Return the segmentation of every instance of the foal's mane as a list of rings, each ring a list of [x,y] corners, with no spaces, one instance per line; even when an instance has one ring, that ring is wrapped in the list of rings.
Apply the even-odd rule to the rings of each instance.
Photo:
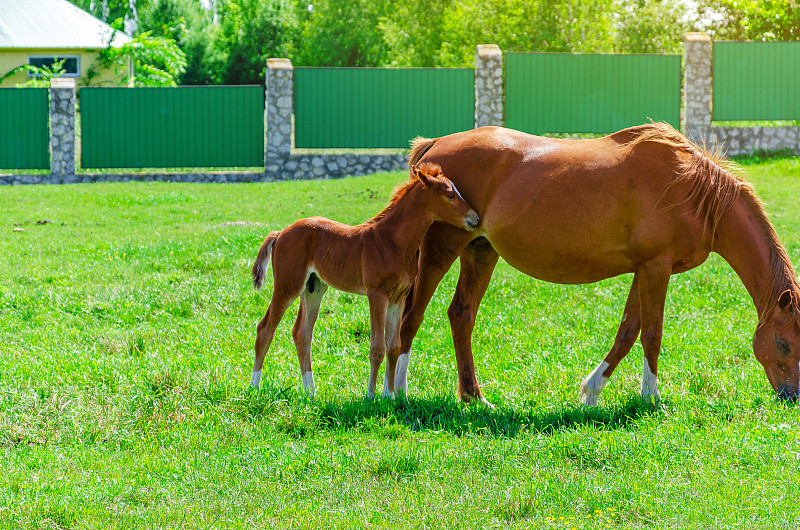
[[[367,224],[378,222],[385,217],[410,190],[420,180],[412,170],[408,181],[397,186],[393,191],[389,203],[385,208],[366,223]],[[433,176],[438,174],[441,170],[440,165],[431,163],[425,162],[418,165],[419,169],[429,175]]]
[[[638,135],[625,145],[632,147],[644,142],[655,142],[667,145],[690,154],[692,159],[681,163],[674,181],[665,188],[664,195],[676,183],[688,183],[689,189],[683,202],[694,205],[696,216],[704,218],[713,235],[721,218],[740,196],[746,201],[770,242],[770,269],[766,287],[757,303],[759,307],[768,310],[775,306],[781,294],[788,289],[797,295],[800,289],[791,261],[764,209],[764,203],[757,197],[753,185],[745,180],[738,165],[727,159],[717,147],[710,150],[694,143],[667,123],[652,123],[635,128]],[[800,319],[800,313],[795,312],[795,318]]]

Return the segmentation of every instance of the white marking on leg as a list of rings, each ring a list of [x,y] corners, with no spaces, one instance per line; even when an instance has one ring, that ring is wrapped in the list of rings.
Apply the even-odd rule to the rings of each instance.
[[[313,371],[308,371],[302,374],[302,380],[304,391],[311,396],[315,396],[315,387],[313,375]]]
[[[624,313],[622,318],[621,323],[624,323],[627,319],[627,315],[628,317],[627,313]]]
[[[255,369],[252,373],[251,380],[251,387],[258,389],[259,387],[261,375],[261,370],[255,371]]]
[[[656,375],[652,373],[647,359],[645,358],[643,370],[642,385],[641,396],[646,399],[654,398],[658,399],[659,395]]]
[[[608,379],[603,374],[610,365],[606,361],[602,361],[584,380],[581,385],[580,394],[583,396],[585,405],[590,406],[596,406],[598,401],[599,396]]]
[[[396,392],[401,392],[407,395],[407,377],[409,362],[410,352],[406,352],[399,355],[396,363],[395,382],[395,388]]]
[[[390,391],[389,386],[388,361],[386,367],[386,372],[384,376],[383,385],[383,397],[394,398],[394,392]]]

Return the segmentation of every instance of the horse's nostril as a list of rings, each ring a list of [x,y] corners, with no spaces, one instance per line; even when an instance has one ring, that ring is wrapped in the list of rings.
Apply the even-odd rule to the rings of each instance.
[[[782,401],[789,402],[793,403],[797,401],[798,397],[798,389],[792,389],[788,387],[784,386],[779,390],[777,394],[777,398]]]

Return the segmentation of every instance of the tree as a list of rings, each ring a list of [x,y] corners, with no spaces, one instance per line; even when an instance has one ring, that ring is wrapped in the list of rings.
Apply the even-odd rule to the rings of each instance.
[[[213,24],[212,13],[202,7],[197,0],[156,0],[151,2],[148,8],[140,13],[139,28],[143,31],[149,31],[153,34],[174,40],[186,56],[186,68],[176,81],[182,85],[203,85],[213,83],[215,77],[212,45],[217,34],[217,26]]]
[[[579,0],[556,2],[541,0],[469,0],[452,4],[441,30],[448,37],[437,53],[437,63],[442,66],[470,66],[474,64],[475,48],[477,44],[498,44],[503,51],[570,52],[611,52],[614,45],[614,25],[612,0]]]
[[[289,50],[293,64],[304,66],[330,66],[349,67],[380,66],[388,63],[388,47],[380,26],[383,12],[392,8],[392,2],[364,0],[320,0],[312,4],[301,0],[294,5],[299,30],[295,34]]]
[[[697,25],[696,15],[686,11],[681,4],[662,0],[617,0],[615,10],[619,15],[617,36],[614,48],[616,52],[637,53],[679,53],[681,49],[681,43],[687,30],[693,29]]]
[[[263,84],[265,80],[266,59],[270,57],[287,57],[290,37],[294,26],[292,6],[288,0],[218,0],[216,6],[219,26],[214,44],[216,71],[214,75],[214,82],[228,84]]]
[[[23,64],[12,69],[0,77],[0,82],[22,71],[27,72],[32,76],[26,83],[16,84],[17,88],[49,88],[51,79],[59,77],[65,73],[64,65],[65,59],[53,61],[51,65],[36,66],[29,64]]]
[[[448,15],[452,10],[456,0],[405,0],[394,2],[391,9],[384,9],[380,17],[379,28],[383,34],[383,39],[387,46],[387,65],[411,67],[434,67],[440,64],[439,51],[444,43],[450,41],[452,36],[444,30]]]
[[[715,39],[774,41],[795,41],[800,40],[800,7],[796,0],[707,0],[703,5],[711,12],[715,23],[707,29]]]
[[[125,44],[115,47],[109,46],[99,53],[97,61],[91,66],[87,75],[87,84],[91,84],[101,69],[110,69],[114,71],[116,79],[123,79],[122,84],[138,86],[176,86],[178,77],[184,72],[186,64],[185,55],[173,40],[167,37],[154,37],[148,32],[144,32]],[[122,24],[122,20],[117,20],[112,26]],[[129,72],[129,63],[134,68]]]

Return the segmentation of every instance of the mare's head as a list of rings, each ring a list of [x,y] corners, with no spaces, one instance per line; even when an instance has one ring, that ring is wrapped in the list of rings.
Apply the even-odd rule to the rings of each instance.
[[[428,203],[428,209],[435,221],[441,221],[466,230],[471,231],[477,227],[480,221],[478,215],[464,199],[451,181],[443,175],[441,167],[437,164],[424,162],[411,166],[411,176],[413,180],[418,180],[430,196]]]
[[[756,358],[763,366],[769,381],[780,399],[796,401],[800,390],[800,296],[797,291],[786,290],[780,296],[774,310],[766,322],[761,323],[755,333],[753,341],[753,347]]]

